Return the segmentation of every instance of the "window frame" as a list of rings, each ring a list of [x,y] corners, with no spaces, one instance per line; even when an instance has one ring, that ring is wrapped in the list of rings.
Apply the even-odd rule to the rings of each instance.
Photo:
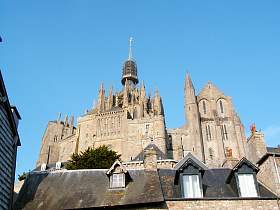
[[[202,176],[201,172],[197,168],[192,165],[187,165],[189,166],[185,168],[181,174],[180,172],[180,185],[181,193],[181,197],[185,199],[199,199],[204,197],[203,188],[202,180]],[[199,188],[201,195],[201,197],[185,197],[184,193],[184,189],[183,176],[191,176],[193,175],[197,175],[198,177],[199,184]]]
[[[221,124],[221,130],[222,140],[224,141],[229,140],[228,135],[226,124]]]
[[[212,138],[211,128],[209,124],[207,124],[205,125],[206,133],[206,138],[209,142],[210,140],[211,142]]]
[[[207,113],[206,103],[204,99],[202,102],[203,114],[206,115]]]
[[[256,176],[256,174],[252,169],[247,166],[248,167],[244,167],[242,166],[239,170],[234,173],[234,176],[235,178],[238,191],[238,193],[239,197],[244,198],[258,198],[260,195],[259,188]],[[238,175],[243,175],[245,174],[249,174],[253,176],[254,185],[257,195],[258,196],[243,197],[241,194],[241,189],[239,181]]]
[[[126,184],[126,180],[125,173],[121,173],[123,172],[119,173],[112,173],[110,177],[109,184],[109,188],[112,189],[121,189],[125,188]],[[122,175],[123,179],[122,177],[122,183],[120,187],[120,185],[116,186],[114,186],[114,175]]]

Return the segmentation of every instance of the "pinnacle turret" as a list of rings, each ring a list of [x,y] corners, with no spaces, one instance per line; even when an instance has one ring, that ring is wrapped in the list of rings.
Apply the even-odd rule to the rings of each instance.
[[[101,112],[105,110],[105,92],[104,88],[103,83],[102,83],[99,90],[98,101],[98,110]]]

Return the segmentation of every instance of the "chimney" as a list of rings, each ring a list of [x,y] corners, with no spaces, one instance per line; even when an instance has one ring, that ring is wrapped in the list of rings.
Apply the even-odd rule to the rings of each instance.
[[[264,137],[264,134],[259,131],[256,130],[255,125],[251,127],[251,136],[248,138],[247,143],[248,155],[248,159],[254,163],[254,164],[267,153],[267,149]]]
[[[144,152],[144,168],[150,170],[157,170],[157,152],[154,147],[155,146],[151,146],[151,147],[145,149]]]

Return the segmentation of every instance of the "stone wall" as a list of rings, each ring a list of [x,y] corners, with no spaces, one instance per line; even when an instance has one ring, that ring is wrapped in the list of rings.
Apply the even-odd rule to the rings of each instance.
[[[275,164],[276,162],[276,164],[278,168],[278,172],[280,172],[280,158],[275,156],[275,163],[274,162],[274,160],[272,156],[269,156],[266,161],[259,166],[260,170],[257,175],[258,180],[260,180],[266,187],[279,196],[280,196],[280,184],[278,179],[277,172],[275,166]]]
[[[248,139],[247,146],[247,153],[248,159],[254,163],[255,163],[262,157],[267,153],[266,143],[265,142],[264,138],[264,134],[260,132],[256,131],[254,133],[253,131],[251,135]]]
[[[196,200],[192,201],[191,200],[187,201],[166,201],[167,209],[174,210],[199,210],[203,209],[212,210],[258,210],[256,209],[265,210],[279,210],[279,207],[280,203],[275,200]]]
[[[119,210],[127,209],[134,210],[164,210],[162,209],[169,210],[224,210],[279,210],[279,202],[276,200],[199,200],[193,201],[189,200],[187,201],[168,201],[160,203],[148,204],[143,204],[115,207],[112,209]]]

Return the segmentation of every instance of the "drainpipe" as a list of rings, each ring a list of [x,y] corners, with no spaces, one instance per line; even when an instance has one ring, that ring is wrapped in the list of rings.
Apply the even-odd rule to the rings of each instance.
[[[275,155],[274,153],[273,158],[274,164],[276,171],[277,176],[279,184],[280,184],[280,177],[277,165],[275,159]]]

